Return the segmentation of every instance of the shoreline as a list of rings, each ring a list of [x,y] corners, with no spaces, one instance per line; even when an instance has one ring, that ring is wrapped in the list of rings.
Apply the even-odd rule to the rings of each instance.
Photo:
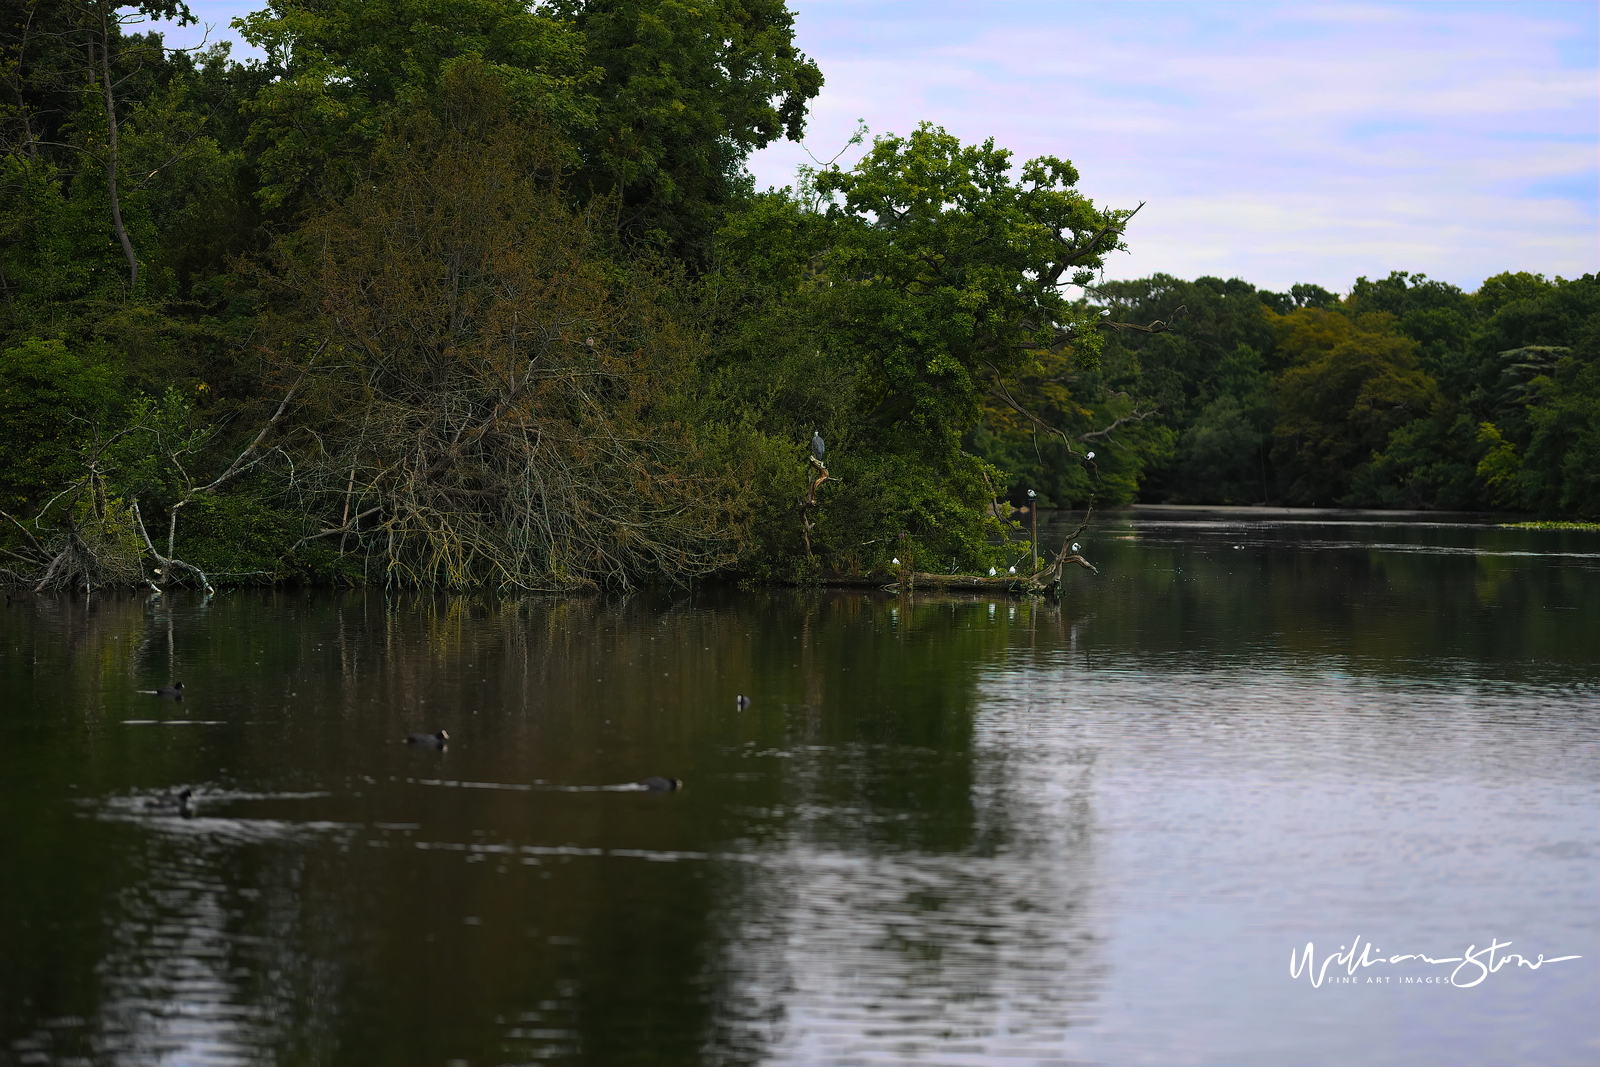
[[[1528,521],[1527,514],[1484,511],[1452,511],[1355,508],[1321,508],[1260,505],[1151,504],[1136,503],[1105,508],[1099,514],[1136,519],[1194,517],[1217,515],[1235,518],[1264,519],[1321,519],[1359,521],[1385,520],[1398,522],[1447,523],[1493,526],[1510,521]],[[1040,509],[1042,513],[1061,509]]]

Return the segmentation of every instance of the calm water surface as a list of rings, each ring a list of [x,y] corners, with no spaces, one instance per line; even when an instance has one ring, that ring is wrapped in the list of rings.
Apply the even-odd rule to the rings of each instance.
[[[14,598],[0,615],[0,1064],[1589,1064],[1600,1050],[1600,536],[1444,524],[1110,520],[1082,540],[1102,574],[1073,573],[1062,603],[854,591],[700,592],[627,598],[486,600],[246,590],[212,598]],[[1582,957],[1481,975],[1472,964],[1322,962],[1351,945],[1389,956],[1459,957],[1497,942],[1529,958]],[[183,786],[196,790],[193,819],[147,803]],[[444,752],[409,749],[400,736],[444,727],[452,738]],[[681,793],[628,788],[650,774],[684,778]],[[135,693],[177,679],[188,685],[181,703]],[[1289,966],[1309,941],[1320,984]]]

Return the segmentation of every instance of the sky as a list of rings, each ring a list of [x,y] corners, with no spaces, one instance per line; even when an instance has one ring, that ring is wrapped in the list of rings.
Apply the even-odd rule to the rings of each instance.
[[[908,132],[926,120],[971,143],[992,138],[1020,161],[1044,154],[1070,159],[1081,173],[1080,190],[1105,207],[1144,207],[1127,232],[1128,251],[1108,260],[1105,278],[1235,276],[1271,290],[1307,281],[1344,293],[1358,276],[1382,277],[1395,270],[1424,274],[1469,289],[1507,269],[1570,277],[1600,271],[1600,4],[1582,2],[1158,2],[1062,0],[792,0],[798,45],[821,67],[827,84],[812,105],[804,146],[783,142],[755,153],[749,164],[760,186],[791,184],[797,165],[836,156],[861,121],[876,135]],[[227,21],[256,4],[190,0],[192,10],[226,36]]]

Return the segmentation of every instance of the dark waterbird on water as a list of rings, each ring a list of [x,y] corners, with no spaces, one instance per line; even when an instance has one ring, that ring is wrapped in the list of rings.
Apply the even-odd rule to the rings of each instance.
[[[447,731],[441,729],[434,733],[416,733],[408,735],[404,740],[407,745],[420,747],[441,749],[445,747],[449,739]]]
[[[184,818],[193,818],[195,812],[191,802],[193,790],[187,787],[175,794],[168,794],[158,797],[147,799],[145,803],[145,808],[167,811],[174,811]]]
[[[656,776],[647,777],[641,784],[649,791],[656,792],[678,791],[684,786],[681,779]]]
[[[155,695],[164,699],[175,700],[181,700],[184,688],[184,683],[179,681],[166,686],[151,690],[139,690],[135,692],[144,695]]]
[[[736,710],[741,711],[747,710],[751,706],[751,702],[750,698],[743,694],[736,695]]]

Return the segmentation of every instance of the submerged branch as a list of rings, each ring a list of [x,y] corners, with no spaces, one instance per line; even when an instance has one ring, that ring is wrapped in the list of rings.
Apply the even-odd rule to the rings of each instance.
[[[1060,550],[1054,563],[1034,576],[1034,582],[1055,595],[1059,595],[1065,563],[1074,563],[1098,575],[1098,568],[1076,552],[1068,553],[1075,547],[1074,542],[1089,526],[1094,513],[1094,507],[1091,499],[1088,511],[1079,527],[1071,533],[1065,536]],[[1040,582],[1047,576],[1048,580]]]

